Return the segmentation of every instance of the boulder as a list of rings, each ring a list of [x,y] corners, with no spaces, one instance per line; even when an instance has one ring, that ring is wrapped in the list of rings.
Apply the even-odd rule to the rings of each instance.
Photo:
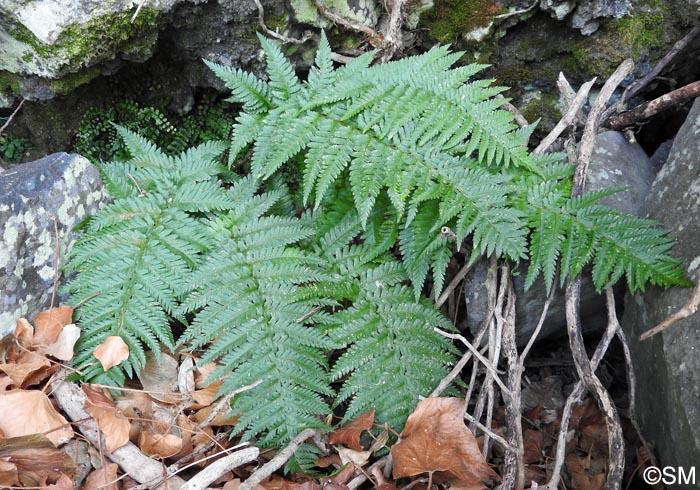
[[[697,314],[674,324],[662,332],[645,341],[639,341],[640,334],[653,327],[686,304],[692,293],[691,289],[671,288],[666,290],[650,287],[644,294],[626,295],[623,326],[629,338],[637,384],[637,403],[639,421],[646,436],[656,446],[661,466],[684,467],[687,472],[700,461],[700,318]],[[696,99],[684,124],[676,136],[666,164],[659,173],[644,204],[643,210],[648,217],[660,221],[677,241],[672,253],[681,259],[689,277],[697,280],[700,267],[700,158],[700,99]]]
[[[98,171],[89,161],[80,155],[57,153],[36,161],[16,166],[0,174],[0,336],[14,329],[16,320],[21,317],[32,319],[38,313],[49,307],[51,303],[56,265],[55,261],[57,245],[62,257],[76,239],[78,234],[72,228],[87,216],[94,214],[107,199]],[[58,232],[58,245],[55,236],[54,217]],[[62,281],[59,274],[59,288]]]
[[[630,214],[638,215],[655,175],[651,160],[638,144],[627,141],[623,134],[615,131],[608,131],[597,135],[594,151],[589,168],[586,191],[616,188],[627,188],[622,192],[604,198],[600,203]],[[524,287],[528,264],[522,262],[515,271],[514,284],[517,300],[516,308],[517,340],[519,345],[525,345],[536,328],[547,296],[545,286],[541,278],[526,292]],[[465,279],[464,291],[467,309],[467,324],[472,331],[476,331],[482,323],[487,311],[488,300],[485,285],[488,262],[484,261],[476,264]],[[590,278],[583,276],[581,296],[581,315],[586,332],[591,332],[603,328],[606,323],[605,301],[603,296],[597,294]],[[560,288],[556,292],[538,338],[552,337],[565,334],[566,328],[564,291]]]

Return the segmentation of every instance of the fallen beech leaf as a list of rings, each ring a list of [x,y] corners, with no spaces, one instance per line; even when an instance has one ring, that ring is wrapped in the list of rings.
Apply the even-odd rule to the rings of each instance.
[[[242,482],[240,478],[235,479],[231,480],[224,484],[223,490],[237,490],[240,486]],[[261,484],[256,484],[251,490],[271,490]]]
[[[17,468],[15,464],[10,462],[9,457],[5,457],[0,460],[0,487],[4,487],[19,486],[18,472]]]
[[[342,466],[341,460],[338,454],[333,454],[324,457],[320,457],[314,461],[315,466],[322,468],[326,468],[332,465]]]
[[[129,436],[130,424],[129,420],[125,418],[121,412],[107,396],[91,388],[87,385],[83,384],[82,389],[86,396],[84,405],[87,412],[95,419],[100,430],[105,436],[106,451],[110,453],[129,442]]]
[[[369,451],[358,451],[340,446],[336,446],[336,449],[341,459],[343,465],[350,463],[360,467],[367,463],[372,453]]]
[[[180,393],[191,396],[195,390],[194,367],[194,361],[192,357],[185,357],[178,368],[177,386]]]
[[[196,390],[191,393],[192,397],[198,405],[202,408],[211,405],[215,398],[217,394],[219,389],[223,383],[222,381],[215,381],[207,386],[201,389]]]
[[[69,306],[62,306],[41,312],[35,318],[34,323],[35,327],[33,341],[33,345],[49,345],[55,342],[58,338],[64,326],[72,323],[73,308]]]
[[[236,425],[238,421],[238,417],[228,415],[229,410],[225,408],[219,412],[209,424],[210,426],[215,427]],[[205,407],[197,411],[192,417],[200,424],[206,420],[209,415],[216,407],[216,405]]]
[[[154,352],[150,351],[146,353],[146,362],[138,375],[144,390],[154,399],[166,403],[177,403],[183,400],[183,396],[178,391],[178,363],[173,357],[164,353],[160,353],[160,361]]]
[[[496,473],[488,466],[484,459],[474,436],[464,423],[463,418],[465,401],[457,398],[439,398],[431,397],[421,401],[409,417],[397,443],[391,449],[394,463],[393,474],[394,479],[439,471],[469,483],[478,483],[484,479],[497,477]]]
[[[81,490],[119,490],[118,478],[117,473],[118,465],[114,463],[104,463],[102,466],[94,470],[88,475],[84,484]]]
[[[0,370],[9,376],[16,387],[23,388],[38,384],[50,376],[50,369],[52,365],[47,358],[34,352],[25,351],[15,363],[9,364],[0,364]]]
[[[129,357],[129,349],[125,342],[118,336],[108,336],[104,342],[96,347],[93,354],[99,360],[103,367],[104,371],[108,371],[111,368],[121,363]]]
[[[201,389],[207,386],[207,382],[210,381],[210,377],[214,370],[218,367],[216,363],[211,362],[203,365],[196,365],[194,370],[195,388],[197,389]]]
[[[347,488],[346,484],[352,479],[355,473],[355,468],[350,465],[348,465],[332,478],[328,481],[336,485],[342,486]]]
[[[20,485],[28,487],[46,486],[46,482],[58,482],[64,473],[73,474],[75,466],[71,459],[64,450],[56,448],[51,440],[45,436],[38,434],[33,434],[19,437],[14,437],[0,440],[0,462],[4,463],[0,467],[11,473],[12,471],[8,464],[14,465]],[[0,478],[0,484],[4,481]]]
[[[147,456],[163,459],[170,457],[178,453],[181,449],[183,445],[183,439],[173,434],[156,434],[146,431],[142,431],[139,437],[139,447]]]
[[[361,451],[365,448],[361,447],[360,439],[361,433],[373,427],[374,423],[375,410],[373,409],[356,417],[350,424],[331,433],[329,437],[328,443],[333,445],[340,444],[348,447],[357,451]]]
[[[47,346],[38,349],[42,353],[63,361],[68,361],[72,359],[74,355],[74,346],[80,336],[81,330],[74,324],[69,324],[64,326],[55,342]]]
[[[61,474],[58,479],[55,483],[46,485],[42,485],[42,490],[74,490],[73,480],[64,474]]]
[[[66,442],[72,438],[74,434],[66,419],[57,412],[46,395],[41,391],[14,390],[0,393],[0,429],[8,438],[23,436],[31,434],[43,434],[57,446]]]
[[[524,430],[523,441],[524,450],[523,459],[524,463],[529,464],[539,463],[543,460],[544,438],[544,432],[530,429]]]
[[[3,375],[1,376],[0,377],[0,392],[5,391],[6,391],[8,387],[14,384],[12,380],[9,376]]]
[[[15,331],[14,336],[21,345],[26,346],[30,346],[33,344],[34,328],[27,319],[23,318],[19,318],[17,322]]]
[[[469,483],[459,479],[449,479],[450,485],[450,490],[483,490],[487,488],[484,484],[479,482],[477,483]]]

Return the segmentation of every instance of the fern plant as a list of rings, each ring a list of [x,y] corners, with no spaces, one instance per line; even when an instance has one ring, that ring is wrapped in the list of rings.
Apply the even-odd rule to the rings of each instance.
[[[549,288],[560,264],[559,280],[575,277],[588,264],[593,263],[595,287],[601,288],[625,276],[631,290],[642,289],[647,282],[660,286],[689,285],[677,261],[666,255],[672,243],[652,222],[636,219],[594,204],[603,195],[596,193],[572,200],[565,194],[569,173],[556,155],[529,155],[525,142],[533,127],[519,130],[495,96],[504,90],[487,80],[470,80],[484,65],[453,66],[463,53],[451,53],[447,47],[437,47],[422,55],[371,67],[374,52],[360,56],[341,68],[334,70],[328,40],[323,35],[308,81],[301,81],[275,44],[260,36],[267,59],[269,81],[265,82],[239,70],[208,64],[233,92],[232,100],[242,103],[244,110],[234,125],[231,159],[251,145],[253,174],[265,180],[294,157],[304,159],[303,199],[319,207],[334,181],[347,174],[359,218],[365,224],[379,196],[386,193],[399,218],[402,259],[418,298],[431,268],[437,295],[442,290],[445,268],[451,254],[449,241],[439,231],[446,226],[458,244],[469,236],[475,256],[494,254],[508,260],[530,259],[529,284],[543,272]]]
[[[123,128],[117,128],[133,158],[125,162],[115,162],[101,167],[105,185],[114,201],[91,218],[82,239],[73,248],[67,269],[78,273],[68,286],[75,301],[82,301],[92,295],[98,295],[77,309],[77,318],[84,331],[76,346],[75,363],[83,368],[85,379],[112,385],[125,383],[125,375],[134,376],[145,362],[145,346],[159,355],[162,346],[174,349],[174,339],[170,327],[170,319],[177,311],[181,300],[192,289],[190,276],[202,260],[202,255],[216,245],[201,213],[219,212],[233,206],[234,202],[220,186],[215,176],[223,169],[216,159],[226,148],[222,143],[206,143],[172,158],[141,137]],[[105,372],[92,354],[95,347],[114,335],[121,336],[131,351],[127,361]]]
[[[455,361],[451,346],[432,329],[451,325],[421,294],[430,275],[436,295],[442,290],[446,266],[456,244],[471,243],[474,257],[494,254],[506,260],[529,259],[528,285],[542,275],[547,285],[575,276],[592,263],[594,284],[600,288],[625,276],[633,291],[647,284],[688,285],[678,262],[667,254],[672,243],[655,224],[596,205],[604,191],[569,199],[571,168],[554,156],[530,156],[524,144],[527,131],[517,129],[494,96],[504,90],[485,81],[469,81],[482,66],[451,67],[461,55],[439,47],[423,55],[372,67],[371,52],[336,70],[324,36],[307,81],[300,80],[275,45],[261,37],[268,64],[268,82],[236,69],[209,64],[233,92],[232,100],[242,104],[229,147],[231,165],[248,150],[253,174],[230,181],[230,172],[216,162],[226,145],[211,141],[172,157],[127,129],[118,129],[131,158],[101,167],[114,202],[94,216],[71,254],[69,269],[78,273],[69,286],[75,301],[91,298],[77,310],[83,329],[75,361],[88,380],[119,385],[145,363],[145,349],[176,348],[169,322],[191,320],[178,346],[203,351],[201,362],[216,361],[220,364],[212,379],[224,380],[219,395],[237,392],[231,407],[239,419],[234,432],[270,446],[287,442],[305,427],[323,427],[322,416],[339,411],[347,420],[374,406],[377,420],[399,429],[420,395],[428,394]],[[105,373],[91,352],[110,335],[120,335],[130,348],[129,360]],[[279,173],[284,166],[293,169],[301,162],[302,176],[298,194],[310,206],[295,218],[294,198]]]

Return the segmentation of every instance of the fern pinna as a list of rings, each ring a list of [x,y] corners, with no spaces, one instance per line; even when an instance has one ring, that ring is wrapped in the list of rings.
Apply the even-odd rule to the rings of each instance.
[[[529,281],[533,282],[542,271],[549,287],[559,264],[561,282],[578,274],[586,264],[593,263],[595,287],[601,288],[625,276],[631,290],[642,289],[647,282],[658,285],[689,285],[676,261],[666,254],[672,242],[652,224],[595,205],[597,194],[572,201],[564,191],[568,179],[556,155],[530,155],[525,142],[533,127],[517,130],[511,114],[499,108],[504,101],[495,97],[505,88],[492,86],[490,80],[470,80],[484,65],[452,67],[462,54],[450,52],[447,47],[437,47],[422,55],[370,67],[374,53],[367,53],[334,70],[328,41],[322,36],[315,63],[306,82],[298,79],[289,62],[272,42],[260,36],[267,59],[269,81],[265,82],[247,73],[212,63],[208,64],[233,92],[232,100],[243,103],[243,111],[234,125],[231,158],[252,145],[252,172],[264,179],[294,158],[304,160],[303,198],[319,207],[336,180],[347,174],[360,221],[365,223],[381,193],[387,195],[401,224],[400,243],[402,259],[418,297],[431,268],[436,292],[440,293],[451,244],[439,231],[446,225],[458,244],[470,237],[474,254],[496,255],[511,260],[531,259]]]
[[[226,147],[220,143],[206,143],[174,157],[167,156],[150,142],[123,128],[118,129],[132,157],[129,161],[110,163],[101,167],[105,183],[113,202],[90,219],[84,237],[74,247],[70,255],[67,270],[79,272],[68,286],[74,300],[79,302],[92,297],[76,311],[83,332],[76,346],[75,364],[81,367],[85,379],[112,385],[125,383],[125,375],[137,374],[145,362],[145,347],[159,354],[162,346],[174,349],[174,341],[169,319],[177,310],[182,299],[191,289],[191,273],[199,264],[204,253],[212,249],[215,243],[200,213],[219,212],[233,206],[234,202],[221,187],[216,175],[223,170],[217,159]],[[114,335],[121,337],[129,347],[129,357],[127,361],[105,372],[92,354],[95,347]]]

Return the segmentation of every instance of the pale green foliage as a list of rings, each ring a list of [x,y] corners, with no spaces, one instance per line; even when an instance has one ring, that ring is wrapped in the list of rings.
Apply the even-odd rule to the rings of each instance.
[[[547,286],[577,275],[590,263],[598,289],[625,276],[633,291],[647,284],[688,285],[678,261],[667,256],[672,242],[652,223],[595,205],[605,192],[569,199],[571,168],[553,156],[530,156],[524,144],[528,131],[517,130],[494,96],[503,90],[485,81],[469,81],[481,66],[451,67],[461,55],[442,48],[386,65],[371,66],[372,52],[335,71],[329,46],[324,36],[307,81],[299,80],[288,62],[270,41],[260,38],[267,56],[269,82],[237,70],[209,64],[233,92],[233,100],[243,105],[229,150],[233,160],[252,147],[251,174],[234,183],[222,181],[216,159],[225,146],[208,142],[173,158],[130,131],[119,130],[133,159],[103,166],[106,182],[114,201],[91,219],[86,236],[73,249],[69,269],[78,273],[70,285],[75,301],[100,293],[77,310],[84,333],[77,347],[76,362],[87,379],[117,384],[144,364],[144,349],[175,348],[169,321],[191,319],[178,345],[200,351],[201,362],[219,362],[212,379],[223,380],[220,396],[244,389],[233,398],[232,409],[240,418],[233,432],[271,446],[287,442],[305,427],[322,427],[322,416],[342,410],[346,420],[374,407],[377,421],[398,430],[421,396],[428,395],[454,362],[453,347],[433,329],[451,329],[451,325],[421,293],[430,277],[436,296],[443,289],[445,270],[453,254],[454,241],[472,246],[471,258],[493,254],[505,260],[529,259],[528,285],[542,274]],[[132,350],[128,361],[104,374],[91,353],[109,335],[120,335]],[[302,164],[301,201],[314,205],[299,218],[293,216],[293,197],[277,170]]]
[[[371,67],[371,52],[334,71],[327,41],[323,36],[308,82],[300,81],[278,48],[268,40],[260,38],[267,56],[269,83],[252,79],[250,74],[210,64],[233,91],[233,100],[246,104],[234,127],[232,150],[238,152],[252,144],[252,173],[265,180],[293,158],[304,158],[303,198],[318,207],[338,179],[347,178],[358,214],[364,225],[382,193],[391,201],[400,225],[400,247],[407,272],[418,297],[432,268],[436,295],[442,290],[445,267],[452,253],[447,239],[439,233],[447,225],[459,243],[470,237],[474,258],[482,253],[512,260],[531,259],[529,285],[542,271],[550,288],[559,265],[561,282],[578,274],[586,264],[593,263],[595,286],[601,288],[625,276],[631,290],[642,289],[647,282],[663,286],[689,284],[675,260],[666,255],[672,242],[652,224],[596,205],[597,193],[572,201],[568,196],[568,174],[557,161],[559,157],[529,155],[524,141],[532,128],[518,130],[509,113],[499,108],[504,101],[493,97],[504,90],[485,81],[469,79],[484,66],[474,65],[451,68],[462,53],[450,53],[447,47],[436,47],[425,54]]]
[[[206,143],[175,157],[170,157],[142,138],[124,129],[118,130],[134,159],[125,162],[102,166],[105,183],[114,201],[91,218],[83,238],[75,245],[69,258],[68,270],[79,272],[69,286],[74,299],[80,301],[94,294],[99,294],[77,310],[77,318],[83,330],[76,348],[75,364],[90,363],[83,371],[86,379],[109,384],[123,384],[125,373],[130,376],[145,363],[145,347],[160,354],[161,344],[172,350],[175,345],[169,322],[180,301],[191,289],[190,275],[203,256],[215,244],[205,221],[196,217],[194,213],[220,211],[231,207],[234,203],[220,187],[215,176],[222,169],[215,159],[226,149],[221,143]],[[120,336],[130,348],[129,360],[105,373],[92,354],[95,347],[114,335]]]

